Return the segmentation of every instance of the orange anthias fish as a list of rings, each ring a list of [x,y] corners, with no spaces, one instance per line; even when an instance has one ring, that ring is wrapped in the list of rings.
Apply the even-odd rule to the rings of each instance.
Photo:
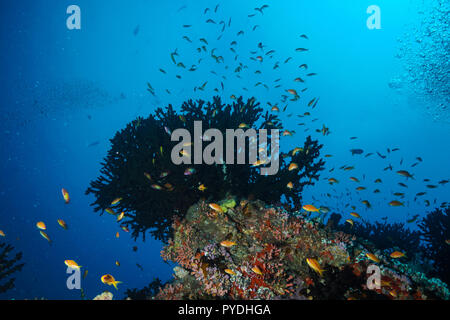
[[[210,202],[209,207],[212,209],[217,212],[223,212],[222,208],[220,207],[221,206],[215,203],[211,203]]]
[[[117,222],[120,222],[122,220],[124,216],[124,212],[122,212],[118,215],[117,220]]]
[[[67,266],[73,269],[79,269],[82,267],[80,266],[73,260],[65,260],[64,262],[66,265]]]
[[[307,258],[306,260],[309,266],[321,276],[322,276],[324,270],[321,267],[317,260],[313,258]]]
[[[46,239],[49,243],[51,243],[51,239],[49,237],[45,232],[41,230],[40,233],[42,237]]]
[[[298,169],[298,165],[295,163],[293,162],[289,165],[288,170],[288,171],[292,171],[293,170]]]
[[[60,226],[64,229],[67,230],[68,228],[68,227],[64,220],[60,219],[57,220],[57,221]]]
[[[4,232],[1,230],[0,231],[0,236],[5,237],[6,236]]]
[[[116,233],[116,238],[119,238],[120,236],[119,232]]]
[[[392,258],[400,258],[405,256],[405,253],[397,251],[395,251],[391,253],[390,256]]]
[[[110,214],[115,215],[116,215],[116,211],[115,213],[114,210],[110,208],[106,208],[105,211]]]
[[[359,214],[355,212],[352,212],[349,214],[356,218],[360,218],[360,215]]]
[[[225,269],[224,272],[230,275],[236,275],[236,274],[233,270],[229,269]]]
[[[62,194],[65,202],[67,205],[70,201],[70,197],[69,194],[66,189],[62,188]]]
[[[305,211],[310,212],[320,212],[320,210],[313,205],[305,205],[302,207]]]
[[[393,206],[401,206],[405,205],[401,202],[396,200],[394,200],[388,203],[390,204],[388,205]]]
[[[368,258],[373,261],[378,263],[379,262],[381,261],[373,254],[371,253],[366,253],[367,258]]]
[[[287,188],[292,189],[294,188],[292,187],[294,187],[292,182],[290,182],[287,184]]]
[[[114,205],[120,202],[122,199],[121,197],[114,199],[111,203],[111,205]]]
[[[46,226],[44,222],[40,221],[39,223],[38,221],[36,225],[38,229],[42,230],[46,230]]]
[[[260,269],[258,266],[254,266],[251,270],[255,273],[259,275],[263,275],[262,271]]]
[[[233,246],[236,245],[236,242],[228,240],[225,240],[221,242],[220,245],[224,247],[227,247],[228,248]]]
[[[108,274],[104,275],[101,278],[102,283],[109,285],[113,285],[116,289],[118,291],[117,284],[122,283],[121,281],[116,281],[112,275]]]

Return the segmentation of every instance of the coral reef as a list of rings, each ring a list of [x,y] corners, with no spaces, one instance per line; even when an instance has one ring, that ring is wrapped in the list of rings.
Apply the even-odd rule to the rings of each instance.
[[[450,294],[446,284],[437,279],[430,279],[423,274],[412,270],[401,259],[391,258],[392,248],[384,250],[368,247],[351,235],[347,235],[341,231],[333,231],[299,211],[289,212],[284,208],[268,205],[258,200],[254,201],[241,198],[229,198],[214,204],[201,200],[189,209],[184,219],[176,218],[173,223],[174,234],[161,253],[163,259],[178,263],[174,279],[162,287],[154,299],[341,299],[448,299]],[[378,288],[369,286],[368,268],[371,264],[379,267]]]
[[[22,252],[17,253],[13,256],[10,255],[14,249],[14,247],[10,245],[3,242],[4,243],[0,243],[0,293],[3,293],[13,288],[14,288],[15,279],[10,276],[19,271],[23,268],[24,264],[19,262],[22,258]]]
[[[425,248],[424,253],[426,257],[432,260],[433,264],[433,275],[438,277],[450,285],[450,269],[449,271],[450,260],[450,205],[445,208],[438,208],[426,215],[419,223],[422,238],[425,243]]]
[[[373,245],[373,247],[382,250],[395,248],[406,253],[405,259],[412,259],[416,254],[422,250],[420,231],[413,231],[406,227],[405,227],[404,223],[390,223],[384,222],[382,223],[378,221],[372,223],[362,220],[362,222],[354,222],[353,226],[347,223],[343,224],[337,226],[337,229],[344,231],[345,233],[352,234],[362,239],[368,240],[372,243],[366,242],[367,246]]]
[[[243,101],[242,97],[238,98],[231,104],[223,104],[219,97],[214,97],[212,103],[201,100],[184,102],[178,114],[170,104],[165,110],[159,108],[146,119],[138,118],[127,125],[125,129],[118,132],[111,141],[112,146],[102,164],[101,175],[91,183],[85,194],[95,195],[94,211],[115,213],[126,212],[122,224],[132,230],[132,235],[135,239],[141,235],[145,238],[145,234],[148,229],[155,238],[167,241],[173,216],[183,217],[189,207],[202,198],[217,200],[224,198],[230,192],[238,196],[264,200],[269,203],[279,203],[283,197],[291,207],[300,207],[302,190],[306,185],[314,185],[325,162],[318,157],[322,146],[308,136],[303,145],[288,153],[280,153],[280,169],[276,175],[260,175],[260,167],[240,164],[176,165],[171,161],[171,151],[178,142],[170,141],[170,131],[180,128],[187,129],[193,137],[194,121],[202,121],[203,132],[212,127],[224,133],[226,129],[250,128],[257,129],[283,129],[282,124],[276,114],[265,113],[254,98]],[[233,163],[237,163],[238,150],[235,143]],[[289,170],[290,162],[295,162],[299,167],[295,170]],[[113,200],[120,197],[120,201],[112,205]],[[186,175],[186,169],[196,173]],[[270,138],[266,146],[270,149]],[[224,136],[224,145],[228,142]],[[202,185],[207,189],[199,189]]]

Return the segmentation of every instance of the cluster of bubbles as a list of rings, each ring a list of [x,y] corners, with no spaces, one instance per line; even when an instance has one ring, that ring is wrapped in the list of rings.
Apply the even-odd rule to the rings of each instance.
[[[421,4],[417,12],[421,23],[414,23],[401,39],[398,39],[399,49],[396,57],[400,59],[405,71],[404,73],[390,81],[389,86],[393,89],[407,91],[414,100],[414,104],[422,106],[435,120],[450,122],[450,112],[449,108],[450,96],[450,83],[449,79],[450,71],[449,67],[450,55],[449,51],[450,23],[450,2],[447,0],[428,0]]]

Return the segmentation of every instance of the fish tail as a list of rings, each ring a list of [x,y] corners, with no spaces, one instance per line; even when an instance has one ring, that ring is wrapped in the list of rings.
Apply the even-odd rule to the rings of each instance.
[[[118,290],[117,284],[122,283],[121,281],[115,281],[112,283],[116,290]]]

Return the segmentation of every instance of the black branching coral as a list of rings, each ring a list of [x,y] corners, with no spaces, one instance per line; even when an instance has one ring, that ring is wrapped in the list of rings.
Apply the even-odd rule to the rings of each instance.
[[[149,231],[155,238],[166,241],[169,235],[173,216],[183,217],[187,209],[202,198],[213,201],[223,198],[231,194],[235,196],[262,199],[268,203],[277,203],[283,199],[292,207],[300,208],[302,189],[308,185],[313,185],[324,165],[324,161],[319,158],[322,145],[308,137],[298,148],[279,155],[279,172],[275,175],[260,175],[261,166],[256,167],[249,164],[248,152],[246,152],[246,165],[236,164],[238,151],[236,143],[234,149],[234,164],[190,165],[186,164],[176,165],[171,161],[171,151],[180,141],[171,141],[170,131],[181,128],[187,129],[194,136],[194,121],[202,121],[202,132],[214,127],[222,132],[224,146],[227,145],[225,129],[256,129],[259,138],[259,129],[274,129],[285,130],[277,115],[263,111],[254,98],[248,99],[245,103],[241,96],[230,104],[223,104],[219,97],[214,97],[211,102],[189,100],[183,103],[179,113],[170,105],[164,109],[160,108],[146,118],[138,118],[116,133],[111,142],[111,148],[102,164],[101,175],[91,183],[85,194],[95,195],[94,210],[116,214],[125,211],[125,217],[121,223],[131,230],[135,239]],[[288,130],[286,134],[280,134],[280,139],[293,139]],[[293,161],[299,168],[289,171],[289,166]],[[267,151],[271,150],[271,135],[267,140]],[[119,197],[120,201],[112,205],[113,200]],[[203,142],[204,149],[211,142]],[[247,138],[246,149],[249,145]]]
[[[449,268],[450,262],[450,206],[443,208],[439,208],[429,213],[420,221],[419,226],[422,238],[425,244],[425,248],[424,252],[427,258],[431,259],[433,262],[433,275],[438,277],[450,285],[450,272]]]
[[[13,288],[14,288],[15,278],[11,278],[13,274],[20,271],[23,267],[25,265],[18,262],[22,259],[22,253],[16,253],[14,256],[12,253],[14,247],[3,242],[0,245],[0,293],[3,293]]]

